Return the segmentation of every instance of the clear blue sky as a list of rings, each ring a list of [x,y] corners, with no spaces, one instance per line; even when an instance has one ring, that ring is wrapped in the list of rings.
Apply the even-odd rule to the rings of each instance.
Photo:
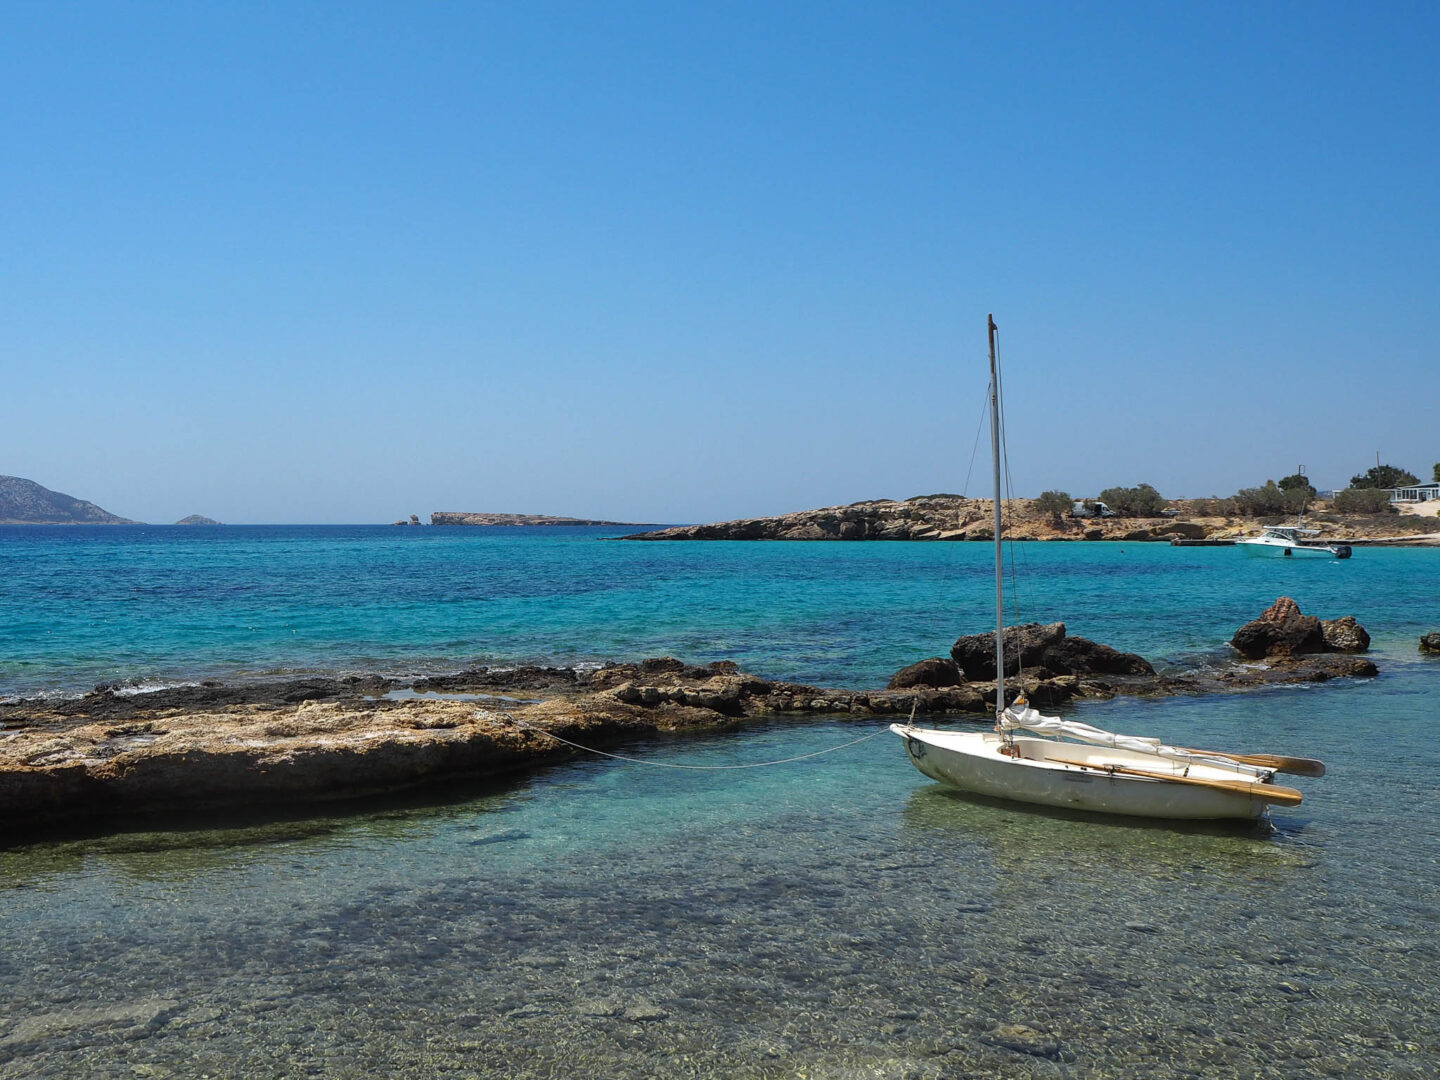
[[[1440,5],[1433,3],[261,3],[10,3],[0,11],[0,470],[159,523],[196,511],[229,522],[368,522],[451,508],[693,522],[964,488],[984,396],[985,313],[1001,324],[1012,470],[1019,495],[1150,482],[1170,497],[1226,494],[1305,467],[1319,487],[1337,486],[1381,457],[1428,477],[1440,453]],[[980,463],[968,493],[985,494]]]

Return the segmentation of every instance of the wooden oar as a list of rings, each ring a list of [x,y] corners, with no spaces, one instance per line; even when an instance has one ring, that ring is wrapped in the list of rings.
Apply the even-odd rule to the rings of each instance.
[[[1187,753],[1222,758],[1253,766],[1299,775],[1314,777],[1324,776],[1326,771],[1324,763],[1316,759],[1268,754],[1241,754],[1177,747]]]
[[[1302,793],[1295,789],[1278,785],[1184,776],[1138,769],[1117,765],[1090,763],[1047,756],[1041,760],[1080,767],[1102,772],[1141,777],[1163,781],[1201,786],[1243,794],[1266,801],[1289,806],[1298,805],[1302,800]]]

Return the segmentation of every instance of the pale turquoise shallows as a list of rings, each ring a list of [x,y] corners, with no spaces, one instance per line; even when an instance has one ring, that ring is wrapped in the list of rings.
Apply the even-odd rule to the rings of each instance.
[[[57,837],[0,850],[0,1077],[750,1077],[1429,1078],[1440,1066],[1440,955],[1433,924],[1440,906],[1439,663],[1417,655],[1418,633],[1440,627],[1440,551],[1359,550],[1350,562],[1267,563],[1227,549],[1050,544],[1015,547],[1022,618],[1064,619],[1072,631],[1173,663],[1219,656],[1228,633],[1283,593],[1322,617],[1355,613],[1375,637],[1379,678],[1247,694],[1086,703],[1074,711],[1089,722],[1200,745],[1317,755],[1331,767],[1267,833],[1161,828],[1052,815],[950,796],[913,771],[892,735],[784,768],[698,772],[588,759],[496,789],[461,789],[289,818],[132,824],[108,837]],[[301,529],[0,531],[0,695],[82,690],[98,680],[162,681],[286,670],[430,670],[474,663],[570,662],[671,653],[696,661],[731,657],[759,673],[860,687],[989,623],[988,552],[981,544],[602,544],[594,532]],[[627,751],[676,764],[733,765],[810,753],[883,728],[871,720],[778,721],[750,734],[658,740]]]

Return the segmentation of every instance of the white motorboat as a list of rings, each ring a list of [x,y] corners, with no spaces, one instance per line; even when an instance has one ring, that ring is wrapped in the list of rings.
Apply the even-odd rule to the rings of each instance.
[[[953,731],[915,726],[914,722],[891,724],[891,731],[903,740],[910,761],[923,774],[952,789],[1029,804],[1158,819],[1253,819],[1263,816],[1271,804],[1297,805],[1302,793],[1273,783],[1276,772],[1323,776],[1324,765],[1312,759],[1223,753],[1164,745],[1160,739],[1120,735],[1081,723],[1043,715],[1020,699],[1006,706],[1003,607],[1000,411],[995,322],[989,319],[991,445],[994,468],[994,526],[996,601],[996,721],[994,731]]]
[[[1318,530],[1292,526],[1273,526],[1265,528],[1260,536],[1238,539],[1235,545],[1243,548],[1249,555],[1272,557],[1329,557],[1345,559],[1351,557],[1351,547],[1345,544],[1328,544],[1309,542],[1305,537],[1316,535]]]

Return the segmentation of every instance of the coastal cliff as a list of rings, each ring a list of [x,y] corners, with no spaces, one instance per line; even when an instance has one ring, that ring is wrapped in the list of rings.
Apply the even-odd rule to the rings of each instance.
[[[33,481],[15,476],[0,476],[0,524],[139,524],[110,513],[91,502],[48,489]]]

